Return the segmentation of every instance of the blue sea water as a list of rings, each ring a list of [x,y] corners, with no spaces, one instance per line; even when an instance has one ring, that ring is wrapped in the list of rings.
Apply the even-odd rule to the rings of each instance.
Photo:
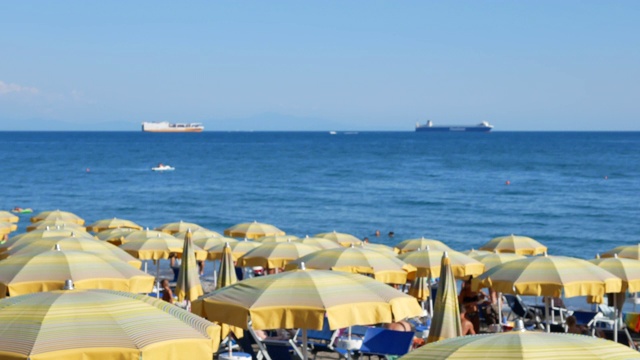
[[[459,250],[479,247],[493,237],[514,233],[532,237],[547,245],[550,253],[588,258],[619,245],[640,243],[640,132],[495,132],[487,134],[432,134],[408,132],[366,132],[332,135],[322,132],[206,132],[198,134],[155,134],[136,132],[0,132],[0,209],[31,207],[36,212],[58,208],[76,213],[90,222],[103,218],[116,217],[129,219],[149,228],[177,220],[191,221],[220,232],[233,224],[256,220],[276,225],[288,233],[301,236],[336,230],[390,245],[407,238],[424,237],[438,239]],[[174,172],[156,173],[149,169],[161,162],[176,167]],[[23,216],[19,227],[23,231],[29,215]],[[380,238],[373,237],[375,230],[383,232]],[[393,230],[395,238],[385,235]]]

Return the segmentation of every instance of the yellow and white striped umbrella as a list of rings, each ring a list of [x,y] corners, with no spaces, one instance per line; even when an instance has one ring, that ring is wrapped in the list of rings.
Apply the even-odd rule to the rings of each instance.
[[[243,267],[260,266],[269,269],[276,269],[285,267],[287,263],[320,250],[318,247],[307,245],[294,241],[286,241],[288,242],[265,243],[246,253],[238,259],[238,263]]]
[[[52,211],[45,211],[38,214],[32,217],[31,220],[32,223],[45,220],[60,220],[66,222],[74,223],[82,226],[86,222],[81,218],[74,213],[58,210]]]
[[[622,282],[621,292],[628,292],[633,293],[640,292],[640,261],[638,260],[624,258],[620,258],[616,255],[611,258],[599,258],[588,260],[590,262],[620,278]]]
[[[124,238],[131,233],[137,230],[130,228],[117,228],[115,229],[111,229],[103,230],[95,234],[95,237],[100,240],[105,241],[117,246],[121,245]]]
[[[0,211],[0,222],[7,222],[14,223],[19,221],[19,217],[15,215],[8,211]]]
[[[441,264],[444,252],[427,249],[403,253],[397,257],[407,263],[417,268],[416,277],[430,277],[434,279],[441,276],[440,270],[442,269]],[[453,273],[456,278],[465,278],[471,276],[477,276],[483,273],[485,269],[484,264],[468,256],[458,252],[451,250],[447,252]]]
[[[57,220],[43,220],[35,222],[25,228],[27,232],[39,229],[58,229],[76,231],[81,231],[86,232],[86,228],[73,222],[56,219]]]
[[[391,256],[396,256],[398,251],[394,248],[383,244],[373,243],[367,243],[363,242],[358,246],[362,248],[369,249],[381,252]]]
[[[327,249],[338,248],[342,246],[337,242],[333,240],[323,238],[311,237],[310,238],[308,235],[301,239],[300,238],[299,242],[304,244],[318,247],[322,249]]]
[[[161,231],[172,235],[181,232],[185,232],[189,230],[193,231],[204,230],[208,230],[197,224],[188,222],[184,222],[182,221],[164,224],[154,229],[157,231]]]
[[[153,290],[154,277],[132,267],[126,263],[88,252],[51,250],[35,254],[16,255],[0,262],[0,297],[4,297],[8,293],[11,297],[35,292],[57,290],[62,289],[66,280],[70,279],[74,281],[76,287],[84,289],[107,289],[139,293],[147,293]]]
[[[243,223],[237,224],[231,227],[224,230],[224,235],[231,237],[241,238],[256,239],[266,236],[277,235],[286,235],[286,233],[274,226],[269,224],[261,223],[255,221],[251,223]]]
[[[480,256],[495,253],[491,251],[482,250],[478,250],[473,248],[469,250],[462,251],[462,253],[471,257],[475,259],[478,256]]]
[[[511,261],[525,259],[525,256],[512,253],[500,253],[494,252],[496,253],[479,254],[472,257],[485,265],[485,271],[490,269],[498,265]]]
[[[178,239],[173,236],[164,232],[145,229],[147,230],[137,230],[132,232],[124,237],[121,241],[122,244],[135,241],[144,241],[152,239],[157,239],[174,240]]]
[[[640,244],[630,245],[620,246],[606,252],[601,255],[602,258],[607,258],[614,257],[615,254],[620,258],[625,258],[629,259],[640,260]]]
[[[336,232],[335,230],[331,232],[323,233],[314,235],[314,237],[327,239],[332,240],[338,243],[344,247],[348,247],[352,245],[360,245],[363,241],[350,234]]]
[[[446,339],[462,336],[462,330],[456,286],[450,260],[447,252],[443,252],[441,259],[440,279],[436,296],[433,316],[429,333],[426,343],[430,343]]]
[[[0,238],[4,235],[6,235],[12,232],[17,230],[17,225],[13,223],[7,222],[0,222]]]
[[[198,268],[191,238],[191,233],[188,231],[183,241],[182,260],[176,285],[176,293],[179,302],[185,300],[192,301],[203,295],[203,289],[199,277]]]
[[[281,242],[296,241],[300,239],[296,236],[292,235],[269,235],[271,236],[266,236],[256,239],[257,242],[264,243],[274,243]]]
[[[236,261],[242,256],[262,244],[254,241],[249,241],[246,237],[243,241],[229,242],[232,254],[233,260]],[[222,254],[224,250],[225,244],[219,244],[208,249],[208,260],[219,260],[222,258]]]
[[[445,244],[439,240],[429,239],[423,238],[409,239],[405,240],[397,244],[395,247],[400,254],[428,248],[432,250],[443,251],[450,251],[451,249]]]
[[[0,344],[0,359],[30,359],[34,360],[71,359],[172,359],[211,360],[219,345],[220,327],[168,303],[148,296],[105,290],[63,290],[43,293],[37,293],[0,300],[0,331],[3,340]]]
[[[439,360],[443,359],[458,360],[466,359],[483,360],[526,360],[571,359],[610,360],[635,359],[640,358],[638,352],[626,346],[607,340],[589,336],[570,334],[554,333],[550,334],[530,331],[512,331],[502,333],[467,336],[444,340],[429,344],[411,352],[400,359],[405,360]]]
[[[512,234],[507,236],[497,237],[492,239],[484,245],[480,247],[480,250],[503,253],[515,253],[521,255],[538,255],[546,253],[547,247],[532,238],[523,236],[517,236]]]
[[[115,217],[111,219],[105,219],[99,220],[87,226],[87,231],[95,232],[99,232],[110,229],[127,228],[137,230],[141,230],[144,228],[137,224],[132,221],[123,219],[119,219]]]
[[[83,232],[77,232],[66,230],[54,230],[40,229],[29,232],[16,235],[8,239],[4,244],[0,244],[0,253],[6,251],[16,244],[17,244],[21,241],[29,242],[27,241],[35,241],[43,238],[56,237],[68,237],[72,236],[85,238],[94,239],[89,233]]]
[[[154,237],[144,240],[127,241],[118,247],[135,257],[141,260],[153,260],[168,259],[173,252],[179,255],[177,256],[181,258],[184,245],[184,240],[177,239],[169,235],[172,238],[167,238],[160,236]],[[194,245],[193,247],[197,261],[201,261],[206,260],[208,252]]]
[[[226,243],[223,252],[216,284],[216,289],[218,289],[232,285],[238,282],[237,276],[236,275],[234,262],[229,243]]]
[[[201,239],[206,239],[218,237],[223,237],[223,235],[217,232],[205,229],[202,229],[198,230],[192,231],[192,240],[194,241],[194,245],[197,241],[203,240]],[[187,231],[183,231],[173,234],[176,238],[184,239],[185,236]]]

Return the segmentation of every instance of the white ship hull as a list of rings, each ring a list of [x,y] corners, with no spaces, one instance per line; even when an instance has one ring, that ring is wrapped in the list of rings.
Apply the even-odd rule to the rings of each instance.
[[[172,133],[187,132],[202,132],[204,129],[203,125],[199,123],[180,123],[158,122],[142,122],[142,132],[168,132]]]

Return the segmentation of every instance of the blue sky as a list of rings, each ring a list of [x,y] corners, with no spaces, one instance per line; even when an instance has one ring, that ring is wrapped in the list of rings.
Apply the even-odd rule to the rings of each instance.
[[[430,119],[437,123],[475,123],[486,119],[500,130],[640,130],[640,1],[536,1],[217,1],[176,3],[153,1],[4,2],[0,9],[0,129],[108,129],[137,130],[141,121],[201,121],[210,130],[413,130],[414,123]]]

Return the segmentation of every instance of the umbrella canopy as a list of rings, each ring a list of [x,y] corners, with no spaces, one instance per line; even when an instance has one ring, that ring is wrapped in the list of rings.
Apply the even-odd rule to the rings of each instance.
[[[481,247],[480,250],[493,251],[501,253],[505,252],[508,253],[515,253],[521,255],[535,255],[544,254],[548,248],[532,238],[523,236],[518,236],[511,234],[512,235],[494,238]]]
[[[90,239],[94,239],[90,234],[82,231],[78,232],[71,231],[67,230],[55,230],[39,229],[27,233],[23,233],[12,237],[8,239],[5,243],[0,245],[0,253],[6,251],[16,244],[21,241],[33,241],[38,240],[43,238],[58,237],[68,237],[72,236],[86,238]]]
[[[191,238],[191,233],[188,231],[183,242],[184,244],[182,254],[182,260],[176,286],[176,293],[179,302],[185,300],[192,301],[204,294],[199,278],[198,268]]]
[[[494,267],[473,280],[473,289],[490,287],[499,292],[524,295],[560,297],[564,291],[564,297],[586,296],[590,295],[602,297],[606,293],[620,292],[622,285],[620,279],[614,275],[585,260],[561,256],[546,256],[534,257],[511,261]]]
[[[122,228],[127,228],[137,230],[143,230],[142,226],[139,225],[129,220],[119,219],[115,217],[111,219],[105,219],[99,220],[87,226],[87,231],[98,232],[105,231],[103,230]]]
[[[494,253],[494,252],[483,250],[477,250],[472,248],[472,249],[464,251],[462,251],[462,253],[469,256],[473,258],[475,258],[478,256],[490,254]]]
[[[15,215],[8,211],[0,211],[0,222],[9,222],[14,223],[19,221],[19,217]]]
[[[303,262],[308,269],[320,269],[373,275],[375,279],[384,283],[399,284],[406,284],[408,273],[415,271],[415,268],[392,256],[386,255],[378,251],[356,247],[351,247],[347,248],[341,247],[342,248],[320,250],[305,256],[289,263],[286,268],[289,269],[299,268]]]
[[[342,246],[337,242],[329,239],[313,237],[309,237],[308,235],[301,239],[300,238],[299,242],[304,244],[318,247],[322,249],[327,249],[338,248]]]
[[[172,238],[158,237],[153,237],[146,240],[139,240],[123,243],[120,248],[135,257],[141,260],[153,260],[168,259],[171,253],[176,253],[181,257],[184,245],[184,240],[177,239],[169,235]],[[196,260],[201,261],[206,260],[208,252],[194,245],[193,247],[196,259]]]
[[[396,256],[397,254],[396,249],[386,245],[382,244],[372,243],[367,243],[363,242],[359,245],[359,247],[367,249],[375,250],[386,254],[392,256]]]
[[[427,277],[415,277],[412,281],[409,289],[408,294],[414,297],[419,301],[423,302],[429,299],[430,295],[430,287],[429,282]]]
[[[5,235],[17,230],[17,225],[13,223],[7,222],[0,222],[0,235]]]
[[[303,244],[298,242],[288,241],[289,242],[266,243],[259,246],[254,249],[247,252],[242,257],[238,259],[238,263],[243,267],[256,266],[261,266],[265,268],[272,269],[283,268],[289,262],[320,250],[318,247]]]
[[[251,223],[243,223],[237,224],[231,227],[224,230],[224,235],[232,237],[253,239],[257,239],[265,236],[278,235],[286,235],[286,233],[274,226],[269,224],[259,223],[255,221]]]
[[[485,265],[485,270],[488,270],[498,265],[511,261],[525,259],[525,256],[512,253],[500,253],[494,252],[496,253],[478,254],[472,257]]]
[[[156,239],[159,238],[169,240],[173,240],[178,239],[173,236],[164,232],[156,231],[147,229],[145,230],[137,230],[132,232],[124,237],[121,241],[122,245],[128,242],[137,241],[144,241],[152,239]]]
[[[402,357],[402,360],[479,359],[532,360],[563,359],[595,359],[610,360],[635,359],[639,357],[638,352],[620,344],[595,337],[581,335],[557,333],[549,334],[540,332],[518,331],[508,332],[484,335],[467,336],[449,339],[426,345]]]
[[[59,210],[55,210],[53,211],[45,211],[40,213],[36,215],[31,218],[31,222],[33,223],[44,220],[61,220],[66,222],[73,223],[80,225],[84,225],[85,221],[78,216],[72,213]]]
[[[300,239],[296,236],[290,235],[269,235],[271,236],[267,236],[261,237],[256,239],[257,242],[264,243],[273,243],[282,242],[295,241]]]
[[[631,259],[640,260],[640,243],[635,245],[630,245],[620,246],[606,252],[601,255],[602,258],[607,258],[614,257],[615,254],[620,258],[626,258]]]
[[[444,252],[442,251],[435,251],[428,249],[403,253],[397,257],[406,263],[415,266],[417,270],[416,277],[430,277],[434,279],[441,276],[440,272],[442,268],[441,264]],[[485,269],[484,264],[464,254],[452,250],[447,252],[453,274],[457,278],[464,278],[470,276],[477,276],[483,273]]]
[[[209,230],[202,228],[203,229],[196,230],[192,230],[192,241],[194,241],[194,244],[198,241],[202,239],[206,239],[218,237],[223,237],[223,235],[217,232]],[[184,239],[185,236],[187,231],[184,231],[173,234],[176,238]]]
[[[107,289],[140,293],[147,293],[153,290],[154,277],[134,268],[123,262],[103,257],[93,253],[74,251],[51,250],[35,254],[17,255],[0,262],[0,297],[4,297],[8,293],[11,297],[35,292],[57,290],[62,289],[66,280],[70,279],[74,281],[76,287],[86,289]]]
[[[640,292],[640,261],[626,258],[619,258],[617,255],[611,258],[597,258],[588,261],[611,273],[621,279],[622,283],[621,293],[628,291],[632,293]]]
[[[446,252],[444,252],[441,258],[441,274],[436,297],[433,316],[431,326],[427,340],[427,344],[445,339],[462,336],[462,329],[455,280],[451,266],[451,262]]]
[[[53,220],[43,220],[35,222],[30,225],[26,227],[26,231],[32,231],[38,229],[47,229],[45,228],[54,229],[52,228],[61,229],[75,231],[82,231],[86,232],[86,228],[73,222],[57,219]]]
[[[207,251],[212,248],[216,246],[221,245],[228,242],[231,243],[239,242],[235,238],[224,237],[220,236],[222,237],[217,237],[201,238],[197,240],[193,240],[193,244]]]
[[[229,243],[226,243],[223,250],[222,255],[218,276],[216,284],[216,289],[218,289],[232,285],[238,282],[238,280],[236,275],[234,262]]]
[[[365,325],[388,322],[421,315],[422,310],[414,298],[382,283],[361,275],[339,272],[316,270],[297,270],[278,274],[248,279],[215,291],[193,302],[193,312],[211,320],[239,327],[246,328],[250,317],[254,329],[300,328],[322,330],[325,314],[331,330],[356,325]]]
[[[128,235],[132,233],[136,229],[128,228],[116,228],[114,229],[103,230],[95,234],[95,237],[100,240],[105,241],[117,246],[121,245],[124,238]]]
[[[249,241],[246,237],[243,241],[229,242],[229,245],[231,249],[233,260],[236,261],[242,256],[262,244],[254,241]],[[221,260],[225,244],[221,244],[212,247],[208,249],[208,260]]]
[[[182,221],[164,224],[154,229],[157,231],[161,231],[172,235],[181,232],[185,232],[189,230],[193,231],[200,230],[207,230],[201,226],[197,224],[188,222],[184,222]]]
[[[405,240],[397,244],[395,247],[399,253],[404,253],[428,248],[433,250],[442,251],[447,251],[451,250],[447,245],[438,240],[429,239],[423,238],[409,239]]]
[[[314,237],[327,239],[332,240],[336,242],[345,247],[348,247],[352,245],[358,245],[362,243],[362,241],[356,237],[350,234],[336,232],[335,230],[332,232],[316,234]]]
[[[63,290],[8,298],[0,301],[0,332],[4,338],[0,345],[1,358],[22,359],[160,359],[178,358],[200,360],[210,360],[218,348],[220,327],[163,301],[148,296],[104,290]]]

